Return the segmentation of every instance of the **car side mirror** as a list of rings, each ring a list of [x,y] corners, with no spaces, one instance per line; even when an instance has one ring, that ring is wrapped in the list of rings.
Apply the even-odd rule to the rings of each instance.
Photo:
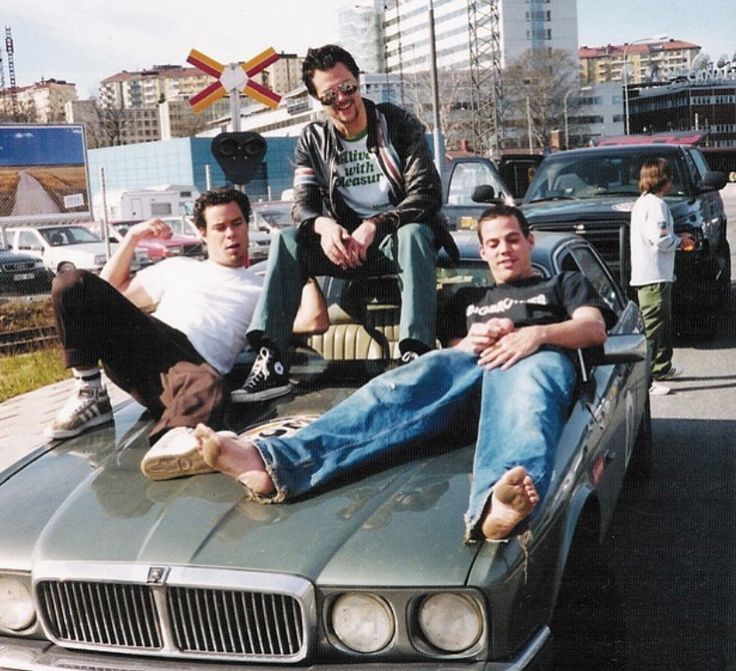
[[[615,335],[609,335],[600,352],[593,363],[600,365],[611,365],[623,363],[634,363],[647,360],[647,346],[645,334],[617,334]]]
[[[472,201],[478,203],[489,203],[496,199],[496,195],[495,191],[491,185],[485,184],[476,186],[473,190],[471,197]]]
[[[728,181],[725,174],[719,171],[707,171],[703,176],[700,186],[700,193],[723,189]]]

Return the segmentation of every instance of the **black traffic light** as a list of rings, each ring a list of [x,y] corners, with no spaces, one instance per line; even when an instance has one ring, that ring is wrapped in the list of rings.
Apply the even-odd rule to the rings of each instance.
[[[241,132],[223,132],[213,138],[211,145],[211,151],[227,178],[232,182],[239,185],[246,184],[254,175],[266,152],[267,146],[265,139],[258,133],[249,131]]]

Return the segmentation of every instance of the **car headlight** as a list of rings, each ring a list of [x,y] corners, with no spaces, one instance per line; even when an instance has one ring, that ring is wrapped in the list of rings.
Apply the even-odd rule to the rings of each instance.
[[[440,650],[450,653],[456,653],[466,650],[474,645],[480,638],[483,628],[483,618],[478,606],[474,600],[464,595],[456,593],[438,593],[425,598],[419,609],[418,618],[421,630],[428,642]]]
[[[45,265],[43,261],[42,260],[38,260],[34,262],[34,269],[41,269],[45,268]]]
[[[169,256],[174,256],[181,255],[184,249],[180,246],[171,246],[166,248],[166,255]]]
[[[341,594],[336,600],[331,611],[332,628],[339,640],[347,647],[357,652],[366,653],[374,653],[386,647],[393,637],[395,628],[394,618],[391,610],[384,600],[374,595],[366,593]]]
[[[0,579],[0,628],[13,631],[21,631],[29,627],[34,622],[35,612],[31,594],[27,586],[17,578],[3,575]]]

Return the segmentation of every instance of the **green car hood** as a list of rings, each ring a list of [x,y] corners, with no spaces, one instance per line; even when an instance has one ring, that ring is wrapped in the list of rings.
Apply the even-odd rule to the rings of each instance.
[[[0,527],[3,531],[0,568],[29,570],[34,562],[117,562],[153,565],[189,565],[280,572],[303,576],[319,585],[431,586],[464,584],[479,547],[463,544],[463,515],[467,502],[473,448],[450,449],[442,445],[426,446],[425,455],[412,455],[388,469],[366,471],[347,481],[293,502],[265,506],[245,500],[243,487],[225,476],[215,473],[161,482],[148,481],[141,473],[139,463],[149,446],[146,434],[149,424],[135,403],[116,411],[116,424],[62,443],[9,476],[0,487]]]

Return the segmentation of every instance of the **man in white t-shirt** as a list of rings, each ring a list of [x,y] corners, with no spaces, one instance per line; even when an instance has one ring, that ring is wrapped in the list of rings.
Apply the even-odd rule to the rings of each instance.
[[[206,420],[221,423],[226,392],[223,381],[246,342],[246,332],[261,290],[262,280],[247,268],[249,201],[246,195],[234,189],[219,189],[203,193],[194,206],[194,222],[209,252],[207,261],[181,257],[164,260],[131,276],[130,267],[136,245],[144,238],[170,238],[171,230],[161,219],[152,219],[133,225],[98,277],[87,271],[74,270],[60,274],[54,280],[52,296],[65,366],[72,369],[78,387],[46,431],[47,438],[65,439],[114,419],[109,397],[101,379],[100,360],[109,378],[151,411],[157,421],[151,432],[152,442],[174,427],[175,435]],[[143,310],[156,304],[153,315]]]

